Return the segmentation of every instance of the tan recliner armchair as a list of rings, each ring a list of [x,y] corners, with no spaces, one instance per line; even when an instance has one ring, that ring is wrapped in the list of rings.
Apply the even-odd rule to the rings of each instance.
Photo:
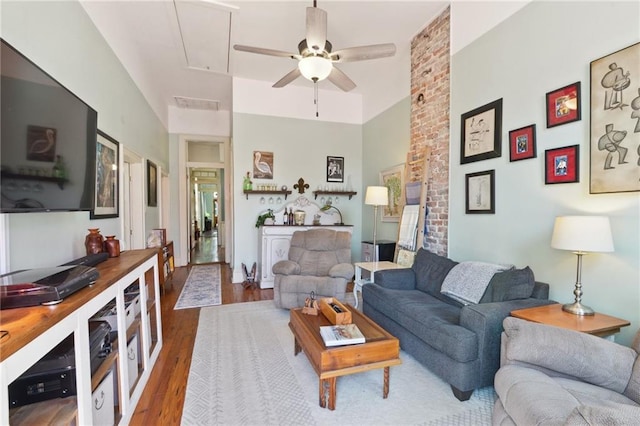
[[[351,262],[351,233],[326,229],[318,228],[304,231],[297,231],[293,234],[287,260],[278,261],[272,268],[275,277],[274,288],[274,302],[277,307],[290,309],[304,306],[305,299],[314,291],[316,298],[327,297],[334,297],[340,300],[344,300],[347,283],[354,277],[354,268]]]

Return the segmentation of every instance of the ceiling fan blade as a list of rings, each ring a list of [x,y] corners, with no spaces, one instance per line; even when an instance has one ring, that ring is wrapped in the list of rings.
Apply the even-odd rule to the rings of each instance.
[[[334,65],[330,74],[327,79],[343,91],[347,92],[355,88],[356,84],[343,72],[336,67]]]
[[[327,15],[325,11],[316,7],[306,7],[306,39],[308,48],[317,52],[321,52],[325,49],[327,30]]]
[[[391,42],[386,44],[382,44],[363,46],[341,49],[330,54],[330,57],[333,62],[347,62],[367,60],[391,56],[395,55],[396,49],[395,45]]]
[[[278,50],[262,48],[242,45],[235,44],[234,47],[235,50],[240,51],[266,55],[280,57],[286,57],[294,59],[299,59],[302,57],[298,54],[291,53]]]
[[[292,82],[296,79],[301,76],[301,72],[297,66],[296,68],[287,74],[273,85],[272,87],[277,88],[279,88],[283,87]]]

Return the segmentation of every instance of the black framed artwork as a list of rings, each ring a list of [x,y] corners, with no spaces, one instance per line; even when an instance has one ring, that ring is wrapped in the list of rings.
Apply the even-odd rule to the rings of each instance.
[[[344,157],[327,156],[326,181],[329,182],[344,182]]]
[[[460,160],[461,164],[484,160],[501,156],[502,98],[496,100],[466,113],[461,115],[461,156]]]
[[[94,196],[93,207],[90,212],[90,219],[96,219],[113,218],[119,216],[119,175],[118,171],[119,157],[119,143],[114,139],[98,129],[97,137],[95,173],[95,192]]]
[[[537,157],[536,148],[536,124],[532,124],[521,128],[513,130],[509,132],[510,162],[511,162]]]
[[[574,145],[558,148],[545,150],[545,184],[554,184],[579,182],[579,145]]]
[[[147,205],[151,207],[157,207],[157,184],[158,180],[157,171],[157,167],[154,163],[147,159]]]
[[[465,213],[470,214],[495,214],[495,170],[489,170],[480,172],[465,174]]]
[[[548,128],[581,120],[581,82],[575,82],[564,87],[551,91],[546,94],[546,105],[547,127]]]

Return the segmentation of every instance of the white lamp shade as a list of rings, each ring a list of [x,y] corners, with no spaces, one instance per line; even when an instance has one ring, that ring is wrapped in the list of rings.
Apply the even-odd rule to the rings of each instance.
[[[614,248],[609,218],[605,216],[562,216],[556,218],[551,243],[551,247],[558,249],[580,252],[613,252]]]
[[[326,79],[332,71],[333,66],[330,60],[320,56],[309,56],[299,60],[298,67],[302,75],[306,78],[313,81],[320,81]]]
[[[389,204],[388,195],[388,188],[383,186],[369,186],[366,191],[365,202],[366,205],[385,206]]]

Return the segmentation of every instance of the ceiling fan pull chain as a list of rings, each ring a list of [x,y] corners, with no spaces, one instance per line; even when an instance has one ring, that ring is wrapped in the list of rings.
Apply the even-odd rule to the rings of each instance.
[[[316,117],[319,117],[318,110],[318,86],[317,81],[314,81],[314,103],[316,107]]]

